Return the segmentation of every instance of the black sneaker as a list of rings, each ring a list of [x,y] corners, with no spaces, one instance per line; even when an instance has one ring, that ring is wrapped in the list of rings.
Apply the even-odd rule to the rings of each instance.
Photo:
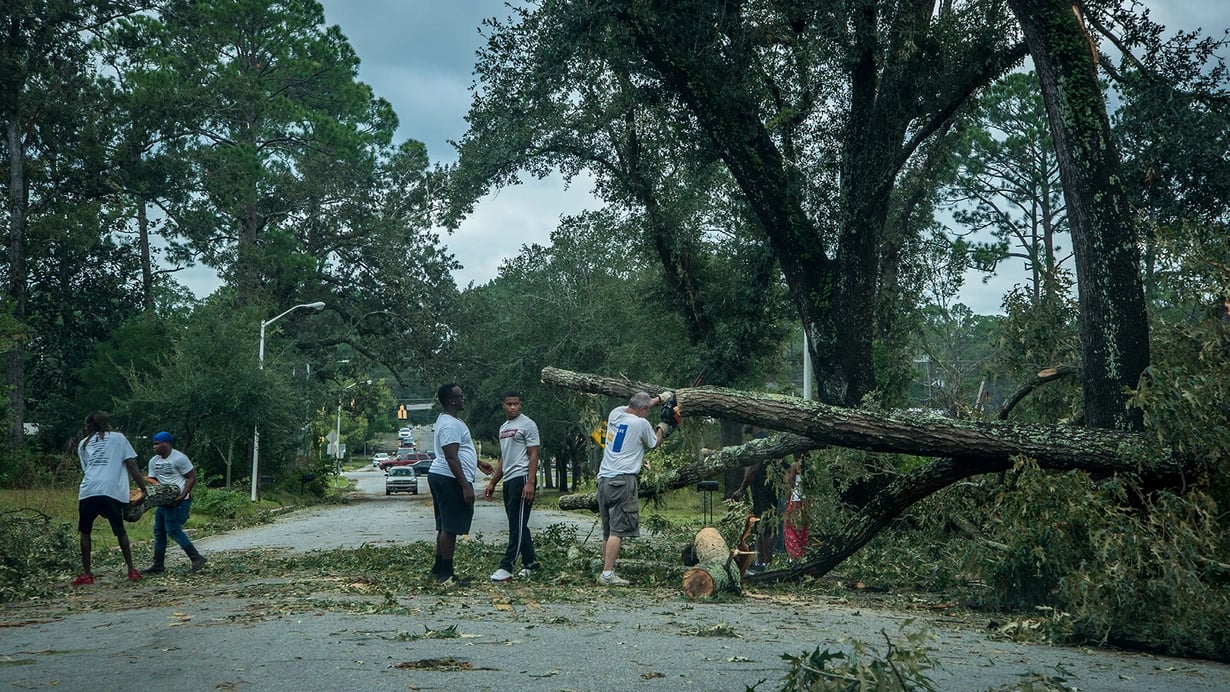
[[[747,576],[753,576],[768,571],[769,567],[768,563],[758,563],[753,564],[746,572]]]
[[[470,580],[458,576],[454,574],[455,575],[438,575],[436,578],[436,583],[440,585],[450,585],[460,587],[466,587],[470,586]]]
[[[165,572],[165,567],[161,564],[153,564],[148,567],[141,569],[140,572],[147,575],[154,574],[160,574]]]
[[[206,557],[198,554],[197,556],[190,558],[191,562],[191,566],[190,571],[194,573],[199,572],[204,566],[207,561],[208,561]]]

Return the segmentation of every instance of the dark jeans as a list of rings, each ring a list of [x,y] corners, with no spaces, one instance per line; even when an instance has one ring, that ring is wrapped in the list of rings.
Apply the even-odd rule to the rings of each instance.
[[[165,555],[168,536],[178,544],[190,558],[198,554],[195,548],[183,528],[190,514],[192,499],[186,499],[174,506],[158,507],[155,512],[154,531],[154,552],[156,556]]]
[[[528,522],[533,502],[524,500],[521,494],[529,477],[524,476],[504,482],[503,487],[503,499],[509,526],[508,546],[499,567],[512,573],[518,554],[520,554],[523,568],[533,569],[537,567],[536,555],[528,526]]]

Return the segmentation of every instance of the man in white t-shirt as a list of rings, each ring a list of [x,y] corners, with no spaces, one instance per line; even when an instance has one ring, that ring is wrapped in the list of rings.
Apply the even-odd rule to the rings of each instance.
[[[651,407],[661,404],[673,404],[673,394],[667,393],[651,398],[648,393],[640,392],[632,396],[627,406],[615,407],[608,416],[603,455],[597,479],[597,494],[603,530],[603,570],[597,579],[600,584],[611,586],[626,586],[629,582],[615,574],[614,569],[621,547],[623,537],[639,537],[639,501],[637,480],[643,464],[645,452],[658,446],[673,429],[673,420],[663,420],[656,428],[644,418]]]
[[[75,586],[94,584],[94,576],[91,571],[92,529],[95,519],[101,516],[107,519],[116,538],[128,569],[127,576],[130,581],[138,581],[143,577],[134,565],[128,536],[123,522],[123,509],[130,501],[130,477],[138,486],[144,496],[148,485],[136,466],[136,452],[125,436],[112,430],[104,413],[93,413],[85,419],[86,434],[77,447],[83,478],[79,487],[79,518],[80,548],[83,572],[71,582]]]
[[[535,494],[540,446],[539,431],[535,421],[522,413],[520,394],[515,391],[508,391],[503,395],[502,406],[507,419],[499,428],[500,462],[484,490],[484,499],[491,500],[497,485],[503,480],[502,495],[509,528],[508,546],[497,570],[490,577],[491,581],[502,582],[511,580],[517,556],[521,555],[522,569],[518,576],[527,576],[539,566],[528,524]]]
[[[177,543],[190,559],[192,572],[198,572],[208,560],[197,550],[183,529],[189,517],[192,502],[191,493],[197,478],[193,464],[185,454],[173,448],[174,440],[172,433],[162,431],[152,437],[155,453],[148,463],[148,475],[160,484],[172,484],[180,488],[178,497],[174,503],[168,506],[160,506],[156,509],[154,525],[154,552],[152,565],[140,571],[144,574],[157,574],[165,571],[164,562],[169,538]]]
[[[435,458],[429,468],[428,483],[431,492],[437,533],[435,562],[431,571],[438,584],[453,580],[456,585],[465,586],[470,582],[455,575],[453,562],[457,536],[469,533],[473,518],[475,495],[473,485],[476,473],[480,468],[486,473],[492,473],[490,464],[478,461],[477,454],[468,426],[458,417],[464,406],[464,394],[458,385],[450,383],[440,387],[436,395],[443,409],[434,426],[434,444]]]

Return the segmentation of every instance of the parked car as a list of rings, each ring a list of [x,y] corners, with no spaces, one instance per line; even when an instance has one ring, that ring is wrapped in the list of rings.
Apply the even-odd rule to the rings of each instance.
[[[386,496],[395,493],[404,492],[414,494],[418,494],[418,480],[417,475],[411,466],[400,466],[391,468],[386,472],[385,483]]]
[[[411,451],[399,451],[395,455],[381,463],[380,467],[385,470],[393,467],[410,466],[419,461],[426,459],[430,460],[435,455],[431,453],[427,453]]]
[[[431,465],[434,460],[435,456],[434,452],[429,452],[426,459],[422,459],[415,462],[412,466],[417,474],[421,476],[426,475],[429,471]]]
[[[373,455],[372,460],[372,466],[377,468],[381,467],[382,462],[387,461],[390,457],[388,453],[380,452]]]

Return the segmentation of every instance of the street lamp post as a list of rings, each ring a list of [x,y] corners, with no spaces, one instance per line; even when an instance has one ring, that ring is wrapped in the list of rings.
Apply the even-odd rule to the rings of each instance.
[[[266,327],[282,317],[297,309],[308,308],[317,311],[322,310],[325,306],[324,302],[317,301],[312,303],[296,305],[270,319],[260,322],[260,332],[258,356],[258,369],[263,370],[263,362],[265,342],[265,331]],[[259,467],[259,427],[254,422],[254,430],[252,456],[251,501],[256,503],[258,491]]]

